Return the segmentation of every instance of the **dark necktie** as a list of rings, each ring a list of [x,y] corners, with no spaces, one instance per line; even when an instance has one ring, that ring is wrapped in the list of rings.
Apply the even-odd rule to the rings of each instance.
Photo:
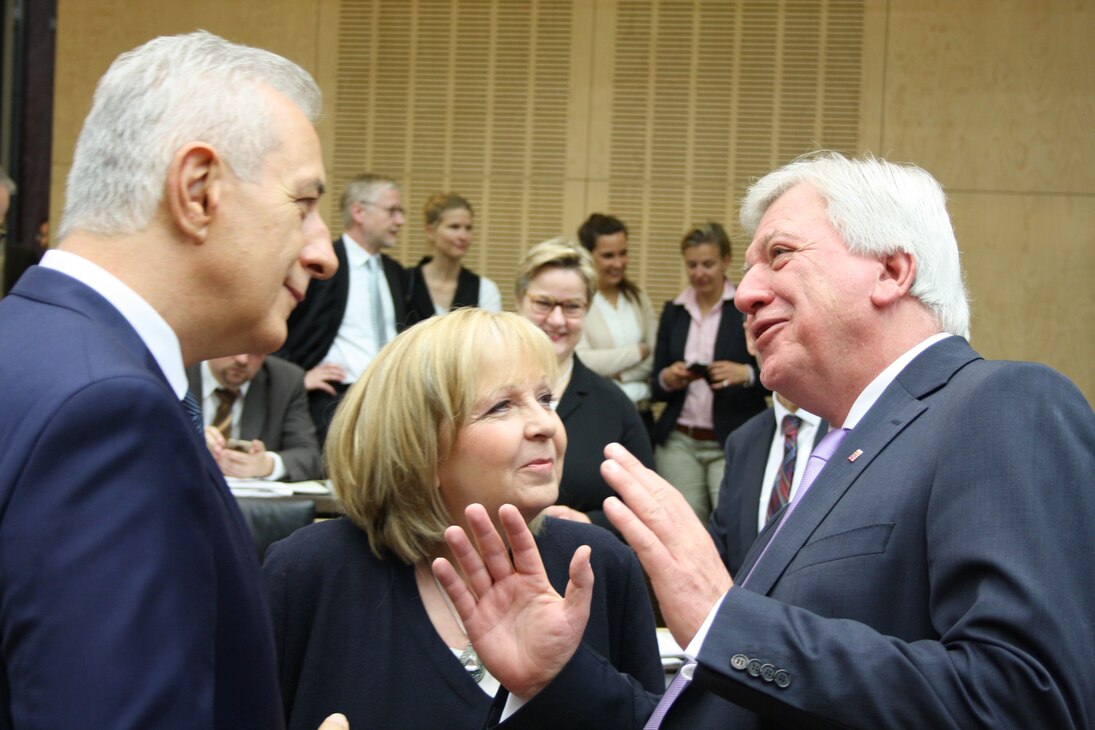
[[[192,391],[188,390],[181,402],[183,407],[199,434],[204,434],[202,415],[199,403]]]
[[[214,392],[218,399],[218,404],[212,424],[226,439],[230,437],[232,424],[232,409],[239,392],[223,388],[217,388]]]
[[[812,453],[805,469],[798,489],[783,513],[771,537],[742,583],[746,583],[757,567],[763,560],[768,550],[778,537],[778,535],[821,471],[839,447],[845,436],[849,433],[848,429],[838,428],[830,430],[818,444]]]
[[[780,509],[789,502],[791,489],[797,457],[797,436],[801,423],[801,419],[793,415],[785,415],[781,422],[781,430],[784,437],[784,448],[783,457],[771,493],[766,515],[766,519],[770,519]]]

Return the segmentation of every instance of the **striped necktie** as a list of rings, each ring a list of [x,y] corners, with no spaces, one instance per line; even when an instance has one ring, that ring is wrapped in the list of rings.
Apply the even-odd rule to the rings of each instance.
[[[766,519],[770,519],[780,509],[789,502],[797,457],[797,436],[802,421],[796,416],[788,414],[783,417],[781,424],[781,430],[784,437],[784,449],[783,458],[773,486],[766,514]]]

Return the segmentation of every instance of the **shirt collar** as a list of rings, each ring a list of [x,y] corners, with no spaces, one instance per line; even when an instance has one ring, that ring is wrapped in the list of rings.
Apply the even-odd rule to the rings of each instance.
[[[698,310],[697,296],[693,287],[690,286],[673,300],[673,303],[693,309]],[[737,288],[728,280],[725,280],[722,294],[720,300],[720,304],[728,300],[733,300]]]
[[[928,337],[905,352],[880,373],[862,392],[853,404],[843,424],[844,429],[853,429],[866,414],[886,389],[915,357],[932,345],[953,335],[943,332]]]
[[[201,378],[202,390],[201,397],[203,402],[211,396],[215,390],[222,387],[213,374],[209,366],[208,361],[201,362]],[[240,399],[245,397],[251,382],[250,380],[241,385],[238,390]]]
[[[70,251],[52,249],[44,254],[40,265],[72,277],[95,291],[110,303],[130,324],[149,350],[177,397],[181,400],[189,389],[180,346],[177,336],[163,317],[144,299],[120,279],[98,265]]]
[[[800,408],[792,413],[780,401],[773,392],[772,401],[777,428],[782,424],[783,417],[787,415],[795,415],[805,423],[811,426],[817,427],[821,420],[819,416]]]
[[[374,255],[367,252],[352,238],[347,234],[343,233],[342,239],[347,255],[347,261],[350,268],[364,267],[370,260],[379,259],[379,254]]]

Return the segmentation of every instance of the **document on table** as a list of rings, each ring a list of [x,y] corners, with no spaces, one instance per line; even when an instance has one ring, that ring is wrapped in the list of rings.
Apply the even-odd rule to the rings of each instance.
[[[307,481],[290,483],[267,481],[259,479],[243,479],[228,477],[226,479],[232,493],[237,496],[246,497],[287,497],[295,494],[315,496],[324,496],[332,494],[328,483],[317,481]]]

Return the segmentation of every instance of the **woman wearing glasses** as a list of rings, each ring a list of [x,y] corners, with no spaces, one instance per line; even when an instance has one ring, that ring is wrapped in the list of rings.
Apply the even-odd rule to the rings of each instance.
[[[730,241],[721,224],[710,222],[687,231],[679,245],[690,287],[664,306],[660,322],[654,360],[653,397],[667,403],[654,428],[657,472],[681,491],[705,525],[718,497],[725,461],[723,446],[729,433],[753,415],[766,409],[765,391],[759,382],[756,362],[746,349],[741,313],[734,306],[735,287],[725,276],[731,257]]]
[[[408,272],[407,300],[408,304],[408,326],[429,317],[463,306],[475,306],[493,311],[501,311],[500,291],[494,282],[463,267],[462,263],[472,243],[474,214],[470,202],[455,193],[439,193],[431,196],[424,205],[425,236],[430,253]]]
[[[559,365],[559,376],[552,388],[558,399],[557,411],[569,435],[566,465],[560,485],[558,505],[549,511],[553,516],[588,521],[613,530],[603,513],[602,502],[613,493],[600,475],[604,445],[618,441],[647,466],[653,466],[653,454],[647,433],[633,404],[620,389],[585,366],[573,352],[583,333],[583,325],[595,289],[596,271],[590,254],[575,243],[562,239],[550,239],[531,248],[519,265],[515,290],[517,313],[529,320],[548,335]]]

